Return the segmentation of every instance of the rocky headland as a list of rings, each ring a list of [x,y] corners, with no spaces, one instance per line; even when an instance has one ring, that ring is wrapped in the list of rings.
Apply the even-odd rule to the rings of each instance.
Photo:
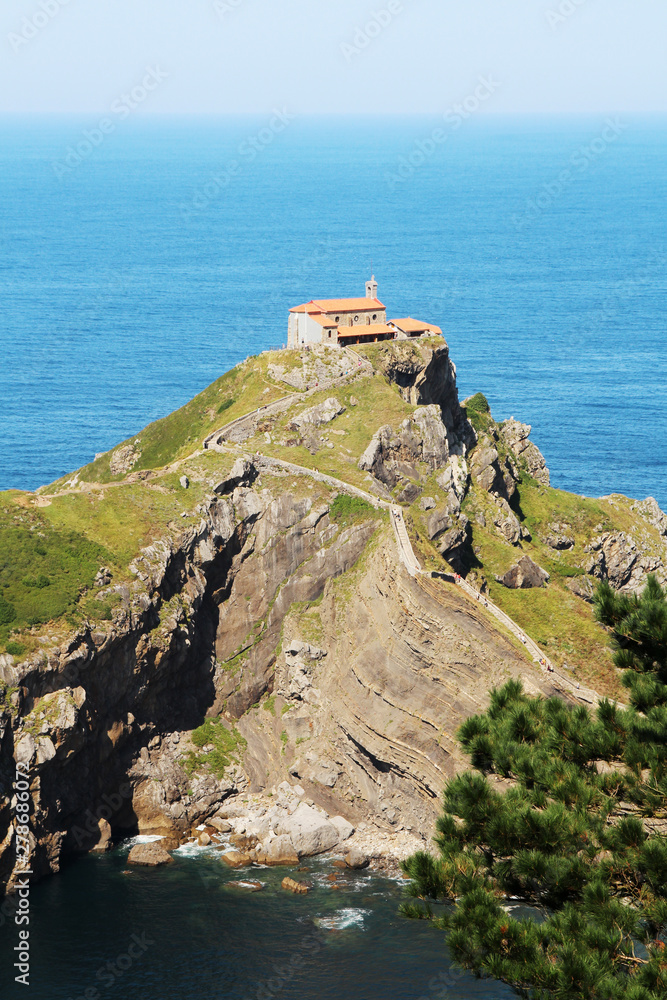
[[[653,500],[634,502],[618,495],[593,501],[553,490],[545,460],[519,421],[494,422],[483,396],[460,403],[453,364],[442,340],[369,346],[342,365],[340,351],[279,352],[246,361],[185,407],[68,478],[32,494],[6,493],[2,501],[0,547],[27,554],[18,572],[3,570],[0,604],[0,783],[0,881],[11,889],[16,864],[12,781],[18,764],[30,774],[30,861],[37,876],[57,872],[64,859],[135,834],[157,837],[166,851],[191,840],[218,845],[228,864],[297,864],[301,858],[327,851],[381,867],[430,843],[445,781],[466,764],[455,737],[461,721],[486,706],[490,687],[520,677],[527,691],[573,698],[587,685],[605,695],[618,691],[603,632],[593,620],[589,603],[597,579],[630,594],[641,588],[649,571],[667,580],[667,519]],[[546,651],[558,670],[549,674],[485,605],[488,597]],[[401,508],[420,573],[411,572],[402,556],[388,507]],[[456,585],[456,573],[473,586],[477,599]]]

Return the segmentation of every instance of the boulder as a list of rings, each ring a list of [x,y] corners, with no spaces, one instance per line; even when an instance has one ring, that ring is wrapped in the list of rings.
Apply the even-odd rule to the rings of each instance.
[[[320,854],[334,847],[339,842],[339,834],[337,828],[321,813],[302,801],[293,814],[280,820],[276,825],[276,834],[288,836],[299,856],[310,856]]]
[[[190,483],[189,479],[187,475],[180,476],[179,482],[182,488],[188,490]]]
[[[257,836],[244,834],[236,833],[230,836],[229,839],[233,847],[242,852],[246,852],[256,847],[258,840]]]
[[[411,504],[422,494],[422,488],[415,483],[410,483],[396,496],[399,503]]]
[[[341,816],[335,816],[330,819],[331,824],[337,829],[339,836],[339,841],[342,842],[348,839],[354,832],[354,826]]]
[[[130,851],[128,857],[128,863],[137,865],[153,867],[170,863],[173,859],[161,845],[160,842],[155,842],[135,845]]]
[[[525,589],[538,588],[544,586],[550,578],[549,573],[535,563],[526,555],[515,565],[508,570],[503,577],[498,578],[499,582],[510,589]]]
[[[434,540],[452,527],[452,517],[447,509],[440,509],[433,512],[429,517],[427,523],[427,532],[429,539]]]
[[[242,853],[238,851],[228,851],[221,855],[221,859],[229,867],[235,869],[248,866],[251,861],[250,857],[245,853]]]
[[[256,852],[257,862],[261,864],[272,866],[297,865],[299,861],[299,858],[292,842],[288,836],[284,835],[279,835],[257,846]]]
[[[295,894],[307,894],[309,891],[309,886],[305,883],[296,881],[286,876],[281,883],[282,888]]]
[[[587,602],[592,603],[595,588],[590,578],[586,576],[581,577],[575,577],[569,580],[566,585],[570,591]]]
[[[346,408],[334,397],[330,397],[320,404],[307,409],[292,419],[288,425],[288,429],[296,431],[302,435],[311,429],[319,427],[332,421],[338,416],[345,412]]]
[[[420,504],[420,509],[424,511],[429,511],[436,507],[436,502],[434,498],[429,496],[421,497]]]
[[[367,868],[370,863],[370,858],[356,847],[347,852],[344,859],[347,868],[355,870],[361,870]]]

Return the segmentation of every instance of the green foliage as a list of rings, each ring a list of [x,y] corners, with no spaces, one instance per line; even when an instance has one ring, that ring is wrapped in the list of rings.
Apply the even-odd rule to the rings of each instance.
[[[271,715],[275,717],[275,695],[272,695],[266,699],[263,706],[266,711],[270,712]]]
[[[207,752],[199,755],[190,750],[180,762],[189,776],[196,772],[207,770],[219,779],[223,779],[226,768],[232,763],[238,761],[239,753],[245,749],[247,743],[236,728],[228,729],[220,719],[207,719],[203,724],[192,732],[191,739],[194,745],[201,749],[209,745],[213,748]]]
[[[490,408],[487,398],[480,392],[465,400],[465,409],[468,419],[478,433],[487,431],[492,421]]]
[[[26,650],[26,646],[19,642],[14,641],[10,641],[6,643],[5,648],[7,653],[13,656],[21,656]]]
[[[332,521],[338,524],[346,526],[376,516],[377,512],[373,506],[362,498],[341,493],[333,501],[330,508],[330,517]]]
[[[5,494],[0,500],[0,626],[0,638],[6,638],[10,624],[14,628],[46,622],[58,617],[75,607],[83,588],[91,586],[99,565],[110,562],[108,551],[73,529],[56,530],[41,512],[19,508]]]
[[[667,711],[655,710],[647,717],[604,700],[593,715],[584,707],[527,696],[517,681],[492,692],[488,712],[466,721],[457,735],[476,769],[451,779],[444,792],[444,812],[437,823],[438,858],[419,852],[402,865],[411,880],[403,914],[428,919],[449,932],[448,943],[460,965],[510,984],[520,996],[535,1000],[654,999],[667,995],[667,956],[662,939],[667,928],[667,840],[647,829],[640,816],[667,810]],[[509,896],[537,908],[538,920],[510,918],[502,902]],[[457,899],[443,916],[434,914],[432,903]],[[634,803],[635,815],[621,815],[620,804]],[[505,781],[491,784],[490,773]]]
[[[16,609],[13,604],[7,601],[2,593],[0,593],[0,625],[7,625],[15,621],[17,614]]]
[[[232,398],[224,401],[218,408],[217,413],[221,414],[223,413],[234,405],[236,400]]]
[[[599,585],[595,598],[595,618],[611,630],[615,665],[624,671],[623,682],[630,692],[630,701],[640,711],[650,713],[653,709],[667,705],[667,592],[661,588],[655,576],[649,575],[642,595],[624,595],[616,593],[605,580]]]

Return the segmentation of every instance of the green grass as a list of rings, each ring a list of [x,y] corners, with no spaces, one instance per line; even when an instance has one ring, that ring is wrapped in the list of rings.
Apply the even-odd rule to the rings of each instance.
[[[56,528],[43,510],[19,506],[11,494],[0,494],[0,640],[6,643],[10,629],[19,629],[53,620],[75,607],[83,589],[91,586],[100,565],[110,561],[109,550],[97,541],[89,539],[72,525],[61,531]]]
[[[264,710],[268,711],[271,715],[275,717],[275,695],[270,695],[264,702],[263,706]]]
[[[330,509],[330,517],[333,522],[346,527],[366,520],[377,515],[377,510],[363,498],[346,494],[339,494],[332,503]]]
[[[231,731],[227,729],[220,719],[207,719],[201,726],[192,732],[191,739],[195,746],[201,749],[210,744],[214,748],[207,753],[200,754],[190,751],[181,759],[181,763],[188,776],[204,771],[211,773],[219,780],[223,778],[228,765],[239,761],[239,757],[248,744],[235,727]]]

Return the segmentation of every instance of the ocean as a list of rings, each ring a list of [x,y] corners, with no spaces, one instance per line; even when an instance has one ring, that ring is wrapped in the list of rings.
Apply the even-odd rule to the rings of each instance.
[[[470,117],[453,128],[437,118],[301,118],[279,109],[261,118],[138,118],[117,122],[111,135],[100,132],[96,118],[0,118],[0,222],[3,252],[0,262],[0,488],[34,489],[78,467],[183,403],[246,355],[285,343],[288,307],[313,298],[360,295],[373,269],[389,317],[412,315],[441,325],[457,366],[461,396],[483,390],[497,419],[512,415],[530,424],[558,487],[590,495],[618,492],[667,504],[665,359],[667,119]]]
[[[594,496],[616,491],[640,498],[651,494],[667,509],[665,352],[667,128],[666,119],[570,118],[469,118],[455,129],[434,118],[300,118],[282,109],[261,118],[131,118],[104,134],[94,118],[0,118],[0,429],[0,488],[34,489],[76,468],[182,404],[245,356],[285,343],[288,307],[313,298],[359,295],[373,270],[390,317],[412,315],[441,325],[457,368],[461,397],[483,390],[496,417],[528,421],[557,487]],[[441,934],[397,916],[400,885],[366,873],[335,894],[324,883],[327,862],[313,862],[314,893],[298,900],[278,888],[279,873],[263,871],[264,891],[246,896],[212,854],[180,855],[169,869],[125,873],[125,848],[108,855],[84,858],[31,890],[32,1000],[98,998],[280,1000],[417,1000],[428,998],[503,1000],[511,995],[503,986],[453,974]],[[0,917],[1,968],[9,969],[17,928]],[[134,933],[147,945],[124,971]],[[4,980],[2,996],[26,996],[24,988]],[[295,955],[305,961],[291,977],[280,974]],[[123,974],[104,978],[97,975],[109,963]]]

